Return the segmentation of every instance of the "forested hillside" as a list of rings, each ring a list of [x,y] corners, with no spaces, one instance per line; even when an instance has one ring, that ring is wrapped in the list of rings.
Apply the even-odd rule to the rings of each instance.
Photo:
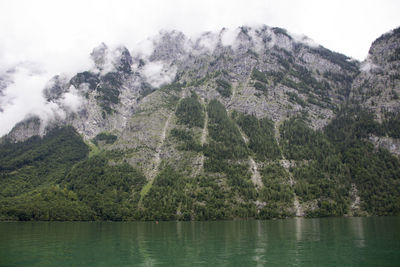
[[[295,217],[394,215],[400,214],[400,101],[397,96],[400,92],[398,48],[400,44],[398,30],[386,34],[375,41],[365,62],[358,62],[338,53],[296,39],[284,30],[265,26],[260,28],[240,27],[234,43],[227,45],[221,39],[225,32],[205,34],[196,42],[177,32],[166,32],[159,38],[154,39],[154,51],[148,58],[122,47],[113,51],[103,44],[91,53],[95,68],[78,74],[68,80],[56,76],[44,94],[49,103],[63,103],[66,94],[75,87],[83,104],[78,111],[65,110],[65,117],[48,122],[38,118],[30,118],[19,123],[0,140],[0,220],[182,220],[265,219]],[[146,68],[162,70],[161,82],[148,77]],[[216,44],[212,51],[200,44],[211,38]],[[111,53],[115,57],[108,66],[106,61]],[[378,57],[384,51],[383,58]]]

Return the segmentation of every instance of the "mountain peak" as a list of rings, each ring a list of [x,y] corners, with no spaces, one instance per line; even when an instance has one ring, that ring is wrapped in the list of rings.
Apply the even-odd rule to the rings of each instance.
[[[400,83],[397,52],[399,46],[397,30],[378,39],[371,47],[370,57],[363,64],[313,43],[307,37],[291,34],[284,29],[265,26],[254,28],[245,26],[230,30],[204,33],[196,38],[189,38],[177,31],[166,31],[149,40],[146,52],[121,46],[109,47],[103,43],[90,53],[95,66],[70,78],[62,75],[53,77],[44,91],[45,105],[54,109],[55,114],[44,119],[33,115],[16,125],[0,144],[0,218],[48,220],[65,218],[65,212],[59,207],[73,207],[69,211],[73,220],[195,220],[249,218],[267,219],[300,216],[387,215],[400,212],[398,186],[400,174],[400,111]],[[369,70],[366,64],[375,64]]]
[[[389,32],[384,34],[375,40],[370,48],[368,56],[373,63],[380,66],[384,66],[387,63],[400,62],[400,27]]]

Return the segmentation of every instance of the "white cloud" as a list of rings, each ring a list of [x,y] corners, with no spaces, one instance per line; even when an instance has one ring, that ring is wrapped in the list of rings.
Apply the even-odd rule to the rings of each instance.
[[[163,63],[164,62],[158,61],[154,61],[152,62],[147,62],[142,71],[142,74],[145,78],[148,83],[154,87],[159,87],[164,84],[166,84],[172,82],[175,77],[176,73],[176,68],[174,67],[168,66]]]
[[[224,29],[221,34],[221,42],[223,46],[232,46],[233,49],[235,49],[234,45],[235,45],[236,42],[235,42],[240,31],[239,27],[234,29]]]
[[[371,59],[369,58],[371,57],[367,57],[367,59],[363,62],[362,63],[360,67],[361,71],[366,72],[370,72],[372,70],[380,69],[380,66],[377,65],[373,63]]]
[[[147,38],[143,40],[134,45],[132,49],[132,54],[137,55],[144,58],[148,58],[152,53],[154,49],[154,44],[152,39],[148,38]]]
[[[302,34],[298,34],[292,33],[289,32],[289,34],[296,42],[305,44],[311,47],[317,47],[320,45],[317,43],[313,40],[306,36]]]
[[[263,40],[259,37],[254,28],[252,28],[249,32],[249,34],[251,37],[253,41],[255,49],[255,52],[260,53],[262,53],[264,49],[264,45]]]
[[[71,85],[68,91],[63,95],[61,99],[61,103],[65,108],[69,109],[73,112],[78,112],[82,107],[83,101],[84,103],[83,98],[79,93],[77,89],[72,85]]]
[[[63,73],[70,77],[74,74],[92,68],[89,55],[93,48],[104,41],[110,48],[123,44],[136,54],[136,51],[148,56],[153,50],[151,41],[139,42],[157,34],[161,29],[182,31],[190,36],[197,36],[206,31],[218,31],[225,27],[231,29],[244,25],[250,26],[263,24],[285,28],[289,31],[306,35],[327,48],[361,60],[366,56],[371,42],[383,33],[400,25],[399,13],[400,9],[400,0],[339,0],[333,1],[301,0],[297,1],[287,0],[208,0],[198,1],[176,0],[163,1],[155,0],[88,0],[84,1],[78,0],[1,0],[0,5],[0,75],[9,69],[31,61],[35,66],[24,67],[37,70],[34,75],[22,70],[15,74],[15,82],[5,90],[6,95],[0,99],[4,112],[0,114],[0,121],[2,126],[1,135],[13,124],[31,112],[48,113],[52,108],[44,104],[40,91],[48,78]],[[160,67],[149,65],[146,70],[147,75],[154,85],[171,79],[173,71],[166,71],[162,68],[158,75],[153,71]],[[234,31],[228,31],[223,37],[224,44],[229,46],[234,38]],[[212,49],[215,44],[211,38],[209,43],[201,43],[208,49]]]
[[[46,102],[42,94],[42,90],[49,80],[50,77],[45,73],[39,74],[35,74],[23,67],[17,67],[12,75],[14,82],[7,87],[3,92],[4,96],[2,97],[1,106],[4,111],[0,115],[0,136],[1,136],[9,132],[15,124],[31,115],[36,115],[41,117],[46,122],[56,116],[64,116],[64,114],[57,104],[50,102]]]
[[[217,45],[219,40],[217,35],[213,33],[209,32],[204,34],[203,34],[199,37],[198,38],[198,45],[210,53],[212,53],[215,49]]]

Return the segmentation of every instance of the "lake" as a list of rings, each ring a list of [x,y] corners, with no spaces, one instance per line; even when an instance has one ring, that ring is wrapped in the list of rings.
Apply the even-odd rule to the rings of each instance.
[[[298,266],[400,266],[400,217],[370,217],[366,218],[336,218],[306,219],[298,218],[282,220],[260,221],[251,220],[245,221],[187,222],[139,222],[0,222],[0,266],[151,266],[155,265],[172,266],[190,266],[194,265],[213,266],[261,266],[265,265]]]

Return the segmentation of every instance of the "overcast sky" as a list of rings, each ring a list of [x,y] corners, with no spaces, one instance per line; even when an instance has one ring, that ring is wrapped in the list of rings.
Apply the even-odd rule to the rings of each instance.
[[[41,59],[48,56],[66,60],[66,53],[74,52],[83,54],[102,41],[109,43],[125,43],[129,45],[154,34],[161,28],[177,29],[189,34],[193,34],[207,30],[218,30],[224,27],[233,28],[238,26],[263,24],[285,28],[291,32],[304,34],[326,47],[361,60],[365,57],[371,42],[381,34],[400,25],[400,0],[336,0],[332,1],[310,0],[199,0],[107,0],[0,0],[0,47],[2,55],[2,61],[11,60]]]
[[[141,40],[154,35],[161,29],[176,29],[193,36],[204,31],[217,31],[224,27],[233,28],[243,25],[255,26],[263,24],[285,28],[290,32],[305,35],[329,49],[343,53],[359,60],[364,60],[372,41],[384,33],[400,25],[400,0],[336,0],[332,1],[312,0],[240,0],[114,0],[0,0],[0,73],[21,62],[32,65],[40,72],[40,78],[30,82],[23,78],[27,75],[33,79],[32,73],[25,72],[23,76],[17,77],[25,87],[14,84],[14,92],[24,92],[29,89],[32,94],[40,92],[42,83],[54,74],[65,73],[70,75],[88,68],[88,57],[93,47],[103,42],[113,45],[124,44],[131,49]],[[0,113],[0,124],[12,124],[23,116],[24,110],[18,117],[11,119],[7,112]],[[13,105],[18,102],[19,94],[15,93]],[[19,104],[23,105],[32,100],[26,99]],[[18,112],[18,107],[14,107],[14,112]],[[37,85],[34,89],[29,84]],[[11,92],[10,87],[7,93]]]

